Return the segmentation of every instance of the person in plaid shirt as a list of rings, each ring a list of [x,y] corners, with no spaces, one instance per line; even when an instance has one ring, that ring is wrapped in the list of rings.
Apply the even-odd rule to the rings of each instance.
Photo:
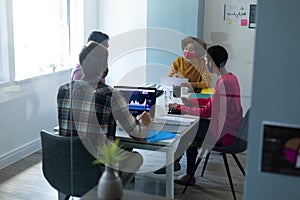
[[[115,139],[116,125],[116,121],[118,121],[123,130],[131,136],[137,139],[142,139],[146,137],[147,125],[151,124],[151,118],[149,113],[145,112],[143,113],[135,119],[128,110],[127,100],[111,87],[103,83],[103,75],[106,75],[108,51],[103,45],[95,42],[90,42],[81,50],[79,57],[80,64],[84,73],[84,77],[80,80],[71,81],[60,86],[58,92],[57,97],[59,134],[66,136],[77,136],[84,138],[83,142],[88,149],[93,155],[97,154],[97,147],[103,143],[107,143],[111,140]]]
[[[64,135],[83,135],[103,132],[108,138],[114,138],[115,134],[116,120],[117,120],[125,131],[130,135],[136,138],[144,138],[147,130],[146,126],[151,122],[150,114],[146,112],[139,116],[139,120],[135,119],[130,113],[127,106],[127,102],[118,92],[113,90],[113,88],[101,82],[101,76],[107,67],[107,49],[100,44],[95,42],[91,42],[83,48],[80,54],[80,63],[85,75],[82,80],[71,81],[60,86],[57,97],[59,126],[59,134]]]

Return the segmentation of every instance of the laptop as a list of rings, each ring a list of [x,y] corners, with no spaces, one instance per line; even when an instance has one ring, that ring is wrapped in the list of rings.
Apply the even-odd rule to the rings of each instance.
[[[188,82],[188,78],[184,78],[168,77],[161,77],[160,82],[161,86],[165,88],[170,91],[173,91],[173,86],[178,86],[182,83],[186,83]]]
[[[141,114],[145,111],[149,112],[152,118],[154,118],[155,114],[155,110],[156,98],[157,89],[156,88],[146,87],[123,86],[114,86],[114,89],[118,90],[123,97],[127,100],[130,113],[135,117]]]
[[[159,84],[155,83],[152,83],[145,85],[145,87],[156,88],[157,90],[156,97],[157,97],[161,96],[164,92],[164,88]]]

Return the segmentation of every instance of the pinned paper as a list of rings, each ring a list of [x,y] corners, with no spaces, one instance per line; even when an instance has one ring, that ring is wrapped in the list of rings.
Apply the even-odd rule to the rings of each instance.
[[[228,23],[230,18],[231,21],[240,21],[238,20],[242,19],[248,18],[248,11],[243,5],[231,4],[224,4],[224,14],[223,18],[225,21],[226,19]]]
[[[228,24],[231,24],[232,23],[232,19],[230,18],[228,18],[227,21]]]
[[[241,19],[241,24],[240,22],[241,26],[247,26],[248,24],[248,20],[246,19]]]

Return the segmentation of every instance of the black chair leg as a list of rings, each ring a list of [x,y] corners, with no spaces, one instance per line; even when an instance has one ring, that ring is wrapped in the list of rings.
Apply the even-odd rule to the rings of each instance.
[[[233,157],[237,164],[239,168],[245,177],[245,175],[246,175],[244,170],[237,156],[235,155],[237,154],[232,154]]]
[[[227,174],[230,184],[231,189],[234,199],[235,200],[236,200],[236,197],[234,189],[232,180],[230,172],[228,163],[227,158],[225,153],[222,153],[223,158]]]
[[[184,194],[187,188],[195,174],[196,171],[202,159],[202,158],[199,157],[193,168],[192,174],[191,174],[189,179],[187,183],[184,188],[183,192],[182,193]]]
[[[210,155],[210,153],[208,153],[205,159],[205,160],[202,171],[201,176],[202,178],[204,173],[204,172],[206,168],[207,163]]]

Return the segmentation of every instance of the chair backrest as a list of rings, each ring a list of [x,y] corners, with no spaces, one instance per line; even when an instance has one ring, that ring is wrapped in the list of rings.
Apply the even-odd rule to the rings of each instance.
[[[78,136],[66,137],[68,136],[62,136],[55,134],[42,130],[40,133],[41,137],[42,147],[42,167],[43,173],[49,184],[57,190],[67,195],[72,196],[80,197],[87,192],[93,187],[98,184],[98,181],[101,175],[102,171],[101,167],[92,163],[95,159],[87,150],[83,144]]]
[[[246,113],[240,126],[239,131],[237,135],[238,138],[243,141],[247,142],[248,132],[249,122],[250,108],[249,108]]]
[[[220,152],[229,153],[240,153],[246,150],[247,148],[248,129],[249,123],[250,108],[249,108],[244,116],[238,132],[238,133],[235,138],[234,142],[230,145],[225,147],[216,146],[212,149]]]

